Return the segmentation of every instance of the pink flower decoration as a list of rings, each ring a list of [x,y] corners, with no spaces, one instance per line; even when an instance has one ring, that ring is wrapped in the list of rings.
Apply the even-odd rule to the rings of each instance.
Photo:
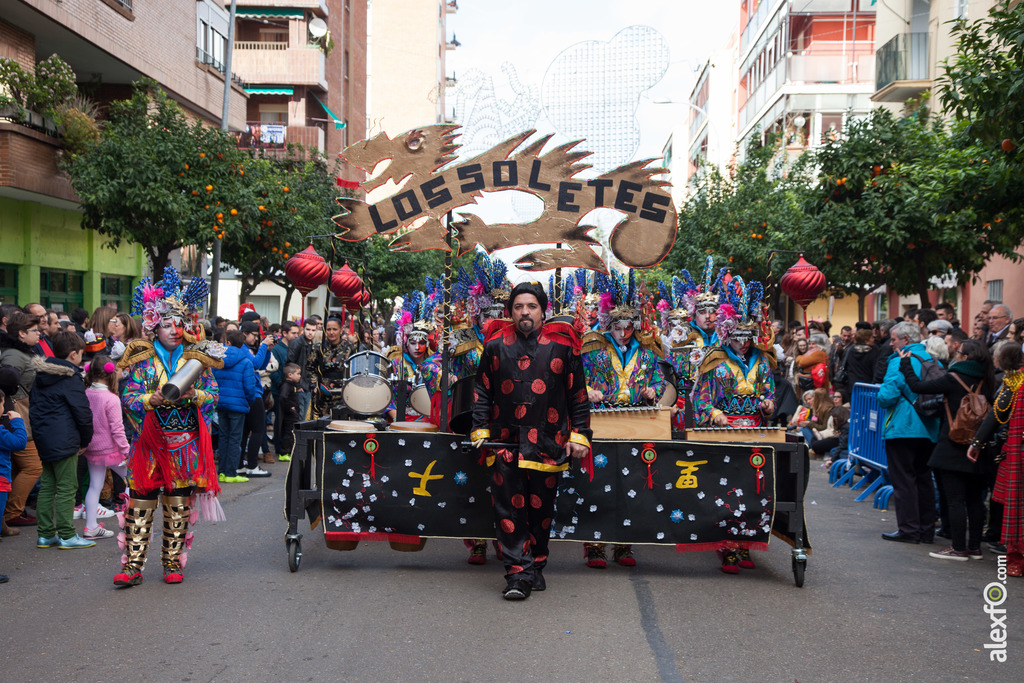
[[[164,290],[162,288],[149,284],[143,286],[142,294],[143,302],[146,303],[163,298],[164,294]]]

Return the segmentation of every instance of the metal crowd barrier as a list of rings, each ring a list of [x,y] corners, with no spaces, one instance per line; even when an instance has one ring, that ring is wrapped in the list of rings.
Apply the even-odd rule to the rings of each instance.
[[[833,487],[848,485],[854,490],[864,489],[855,499],[862,502],[874,493],[874,508],[887,509],[892,487],[888,477],[887,459],[883,437],[883,428],[887,414],[886,410],[878,405],[877,397],[879,384],[856,383],[852,395],[847,458],[835,461],[830,470],[830,479]],[[862,477],[854,483],[855,476]]]

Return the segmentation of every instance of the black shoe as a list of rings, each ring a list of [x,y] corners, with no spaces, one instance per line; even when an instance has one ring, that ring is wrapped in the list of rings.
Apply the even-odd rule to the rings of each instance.
[[[898,542],[914,544],[919,544],[920,540],[904,533],[900,531],[894,531],[896,532],[882,533],[881,535],[884,540],[894,541]]]
[[[546,582],[542,573],[542,569],[534,569],[534,577],[532,585],[532,591],[544,591],[546,588]]]
[[[919,539],[919,542],[923,544],[934,544],[934,536],[929,538],[925,538],[923,537]]]
[[[936,536],[946,539],[951,539],[951,534],[947,529],[941,528],[935,532]]]
[[[507,600],[522,600],[528,598],[531,592],[531,585],[528,581],[513,578],[508,580],[507,586],[503,591],[503,597]]]

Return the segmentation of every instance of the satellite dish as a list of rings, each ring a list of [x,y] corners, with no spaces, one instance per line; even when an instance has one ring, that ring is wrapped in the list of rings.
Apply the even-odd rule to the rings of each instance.
[[[315,38],[322,38],[328,32],[328,27],[325,21],[321,18],[314,18],[309,22],[308,27],[309,33]]]

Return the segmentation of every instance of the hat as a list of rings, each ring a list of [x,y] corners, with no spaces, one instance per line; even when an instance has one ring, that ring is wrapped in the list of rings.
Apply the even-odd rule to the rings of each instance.
[[[153,284],[150,277],[143,278],[134,289],[131,311],[131,315],[142,315],[144,330],[153,331],[164,318],[177,318],[186,324],[186,335],[195,335],[198,327],[197,322],[196,309],[202,305],[209,292],[209,286],[202,277],[193,277],[186,286],[182,287],[177,271],[168,265],[164,271],[162,280]]]
[[[694,306],[694,313],[699,306],[713,306],[725,303],[727,295],[725,277],[729,269],[723,266],[715,277],[714,270],[714,262],[712,256],[707,256],[705,260],[705,269],[695,297]],[[684,270],[682,273],[685,279],[690,280],[689,273]]]
[[[763,285],[759,282],[753,281],[747,284],[737,275],[728,284],[725,289],[726,302],[720,304],[715,325],[719,338],[724,342],[728,341],[730,334],[739,330],[758,341],[758,337],[765,337],[761,329],[763,318],[762,304],[763,294]]]
[[[245,321],[240,324],[240,331],[244,334],[255,333],[259,334],[261,329],[259,324],[255,322],[251,321]]]
[[[526,282],[522,282],[513,287],[509,296],[507,306],[510,312],[516,298],[523,294],[530,294],[536,297],[541,307],[542,311],[546,311],[547,308],[548,298],[541,283],[536,281],[530,281]]]
[[[473,266],[473,275],[475,282],[469,289],[469,298],[467,302],[467,313],[472,316],[477,316],[482,312],[492,307],[507,307],[511,286],[507,277],[507,266],[502,260],[496,257],[492,258],[485,254],[478,254]]]
[[[595,277],[595,290],[600,293],[600,301],[598,311],[598,321],[600,328],[608,331],[615,320],[638,320],[640,316],[640,307],[637,298],[637,291],[635,271],[630,268],[628,277],[617,271],[612,270],[608,275],[597,273]]]

